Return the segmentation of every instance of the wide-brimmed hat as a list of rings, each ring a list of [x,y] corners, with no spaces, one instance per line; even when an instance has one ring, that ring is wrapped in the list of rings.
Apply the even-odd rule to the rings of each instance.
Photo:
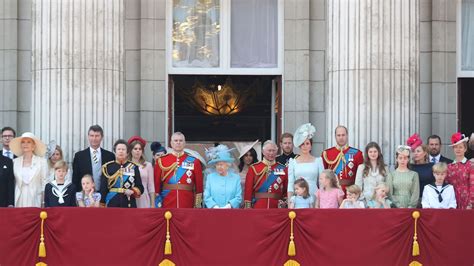
[[[24,138],[28,138],[32,139],[35,143],[35,150],[32,152],[36,155],[42,157],[45,155],[47,149],[45,144],[31,132],[25,132],[19,137],[13,139],[10,143],[10,148],[13,153],[17,156],[21,156],[23,153],[23,151],[21,147],[21,142]]]
[[[451,138],[451,145],[448,146],[454,146],[464,142],[466,142],[470,139],[469,138],[459,132],[455,133],[454,133]]]
[[[407,139],[406,143],[411,149],[413,151],[423,143],[419,135],[415,133]]]
[[[255,141],[249,144],[242,143],[240,142],[236,142],[235,144],[237,151],[238,149],[239,155],[239,160],[242,157],[249,151],[253,148],[255,147],[255,145],[260,141],[258,140]]]
[[[208,150],[206,152],[206,156],[210,159],[208,163],[208,165],[212,165],[218,162],[226,162],[230,163],[234,162],[234,159],[231,153],[232,149],[230,149],[225,145],[221,144],[216,147],[212,147]]]
[[[129,146],[132,142],[137,141],[141,143],[144,149],[144,146],[145,148],[147,142],[145,141],[147,140],[145,140],[139,136],[133,136],[129,138],[128,142]]]
[[[314,126],[310,123],[307,123],[302,125],[295,131],[293,139],[294,146],[297,147],[301,146],[307,139],[309,139],[313,138],[315,131],[316,131]]]

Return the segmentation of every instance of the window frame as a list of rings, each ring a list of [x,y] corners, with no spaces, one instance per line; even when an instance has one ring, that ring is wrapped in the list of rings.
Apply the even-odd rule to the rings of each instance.
[[[231,0],[220,0],[221,9],[220,7],[221,30],[220,34],[219,67],[211,68],[187,67],[173,67],[172,55],[173,45],[172,38],[173,10],[173,0],[170,0],[166,2],[166,63],[167,71],[169,75],[183,74],[192,75],[200,74],[213,75],[283,75],[284,53],[284,0],[278,0],[278,28],[277,26],[278,35],[277,68],[234,68],[230,66],[231,62]],[[224,16],[223,14],[229,14]]]
[[[462,4],[463,0],[457,0],[457,6],[456,27],[456,36],[457,34],[456,42],[457,42],[456,46],[457,52],[456,50],[457,58],[456,63],[457,77],[460,78],[474,78],[474,71],[469,71],[463,70],[461,69],[462,55],[462,46],[461,48],[462,40]]]

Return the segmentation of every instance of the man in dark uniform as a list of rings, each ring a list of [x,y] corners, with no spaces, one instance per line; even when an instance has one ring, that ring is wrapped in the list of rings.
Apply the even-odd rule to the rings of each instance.
[[[137,208],[135,197],[136,198],[140,197],[144,190],[141,179],[139,170],[139,166],[128,160],[129,147],[127,141],[119,139],[114,145],[114,150],[116,157],[116,161],[111,161],[103,165],[102,169],[101,184],[101,202],[108,207]]]
[[[293,143],[293,135],[289,133],[283,133],[280,139],[280,148],[282,152],[282,154],[276,157],[276,161],[281,164],[287,166],[290,158],[294,158],[297,156],[293,151],[294,146]]]

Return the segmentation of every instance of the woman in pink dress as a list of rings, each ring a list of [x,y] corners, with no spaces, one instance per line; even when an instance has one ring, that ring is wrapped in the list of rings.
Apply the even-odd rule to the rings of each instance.
[[[129,160],[139,166],[140,175],[144,189],[143,193],[140,198],[136,198],[137,208],[154,208],[155,195],[153,167],[151,163],[146,161],[145,160],[143,152],[146,145],[146,141],[142,138],[138,136],[133,136],[128,140],[131,150],[129,156]]]
[[[465,154],[467,150],[467,146],[468,138],[459,132],[454,134],[453,133],[451,140],[453,149],[455,156],[454,162],[448,165],[448,174],[446,180],[454,186],[455,193],[458,209],[472,209],[474,205],[474,164],[465,157]]]

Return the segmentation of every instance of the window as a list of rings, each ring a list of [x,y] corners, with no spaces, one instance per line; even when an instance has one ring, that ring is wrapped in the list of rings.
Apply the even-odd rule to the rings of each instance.
[[[463,77],[474,77],[474,0],[461,0],[460,11],[458,8],[458,34],[459,38],[458,51],[458,76]]]
[[[283,32],[283,0],[241,0],[237,1],[227,0],[173,0],[169,6],[167,19],[169,36],[167,56],[168,69],[170,74],[227,74],[282,75],[283,51],[283,37],[278,33]]]

